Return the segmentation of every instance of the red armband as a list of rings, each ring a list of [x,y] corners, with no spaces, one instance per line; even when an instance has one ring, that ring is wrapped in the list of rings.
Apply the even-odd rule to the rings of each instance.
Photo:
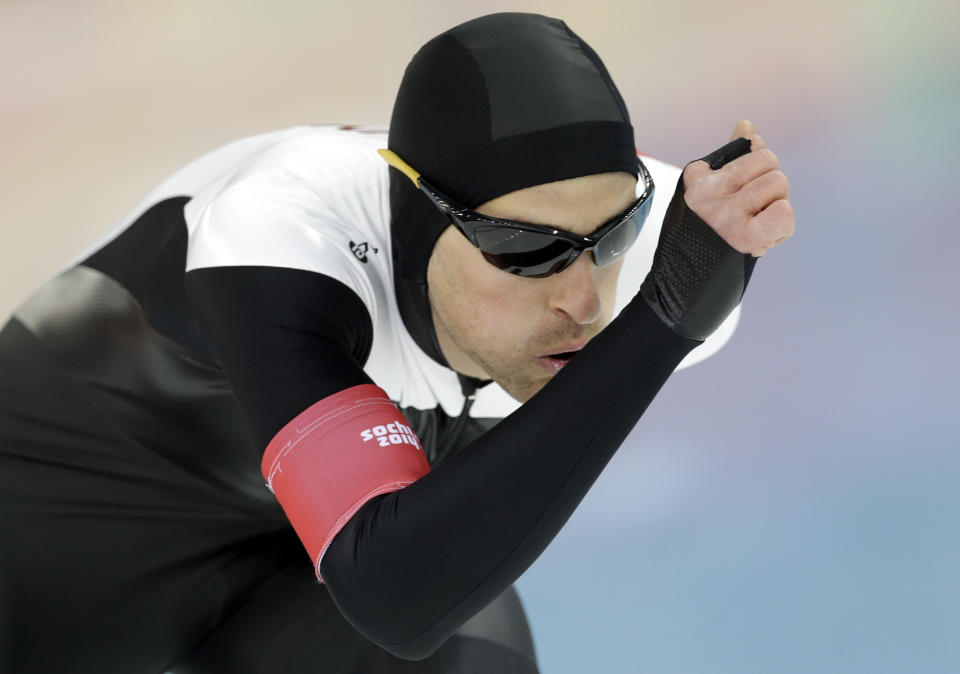
[[[371,384],[362,384],[343,390],[314,404],[281,429],[268,445],[261,464],[262,473],[308,552],[320,579],[320,561],[333,538],[362,506],[375,496],[402,489],[429,472],[429,465],[417,438],[399,410],[381,389]]]

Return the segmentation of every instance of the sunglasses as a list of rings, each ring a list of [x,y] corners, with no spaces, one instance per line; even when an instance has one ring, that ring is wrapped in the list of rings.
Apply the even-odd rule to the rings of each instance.
[[[647,169],[638,157],[639,174],[644,184],[643,193],[629,208],[603,225],[588,236],[581,236],[557,229],[524,222],[487,216],[459,205],[427,182],[419,173],[392,151],[383,149],[377,151],[388,164],[404,173],[436,206],[447,218],[482,254],[487,261],[506,272],[524,277],[539,278],[562,272],[584,252],[590,252],[597,267],[606,267],[620,259],[635,242],[651,208],[654,191],[654,183]]]

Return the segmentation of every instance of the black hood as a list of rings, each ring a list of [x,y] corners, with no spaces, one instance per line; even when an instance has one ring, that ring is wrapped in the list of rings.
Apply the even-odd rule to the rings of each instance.
[[[533,185],[604,172],[623,171],[637,175],[637,166],[633,132],[624,102],[596,53],[560,20],[533,14],[503,13],[481,17],[453,28],[424,44],[407,67],[394,106],[389,133],[388,147],[450,197],[471,208],[504,194]],[[396,295],[402,319],[419,346],[437,362],[447,365],[437,342],[427,294],[426,266],[438,237],[450,223],[401,171],[390,168],[391,231]]]

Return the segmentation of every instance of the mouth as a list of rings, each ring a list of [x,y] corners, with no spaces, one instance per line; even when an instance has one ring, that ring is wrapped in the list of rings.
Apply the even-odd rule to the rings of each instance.
[[[553,374],[558,372],[587,344],[587,340],[578,343],[565,346],[541,355],[535,359],[540,365]]]

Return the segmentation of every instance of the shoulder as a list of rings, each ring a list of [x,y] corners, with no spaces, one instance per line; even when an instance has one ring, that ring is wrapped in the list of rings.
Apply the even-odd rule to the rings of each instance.
[[[389,209],[387,168],[375,151],[386,144],[385,132],[354,132],[335,127],[297,127],[274,136],[250,154],[235,161],[209,180],[184,209],[188,232],[187,269],[233,266],[266,266],[316,272],[337,279],[356,292],[375,316],[389,278]]]
[[[303,126],[257,137],[258,143],[239,141],[207,155],[186,168],[183,173],[205,173],[202,183],[189,192],[193,197],[186,210],[188,225],[194,225],[211,203],[229,199],[273,200],[281,202],[297,195],[305,206],[311,203],[329,204],[332,211],[339,205],[348,209],[353,202],[380,198],[387,170],[375,151],[386,144],[386,131],[361,133],[349,130],[353,127],[317,126]],[[238,151],[228,152],[236,145]]]

